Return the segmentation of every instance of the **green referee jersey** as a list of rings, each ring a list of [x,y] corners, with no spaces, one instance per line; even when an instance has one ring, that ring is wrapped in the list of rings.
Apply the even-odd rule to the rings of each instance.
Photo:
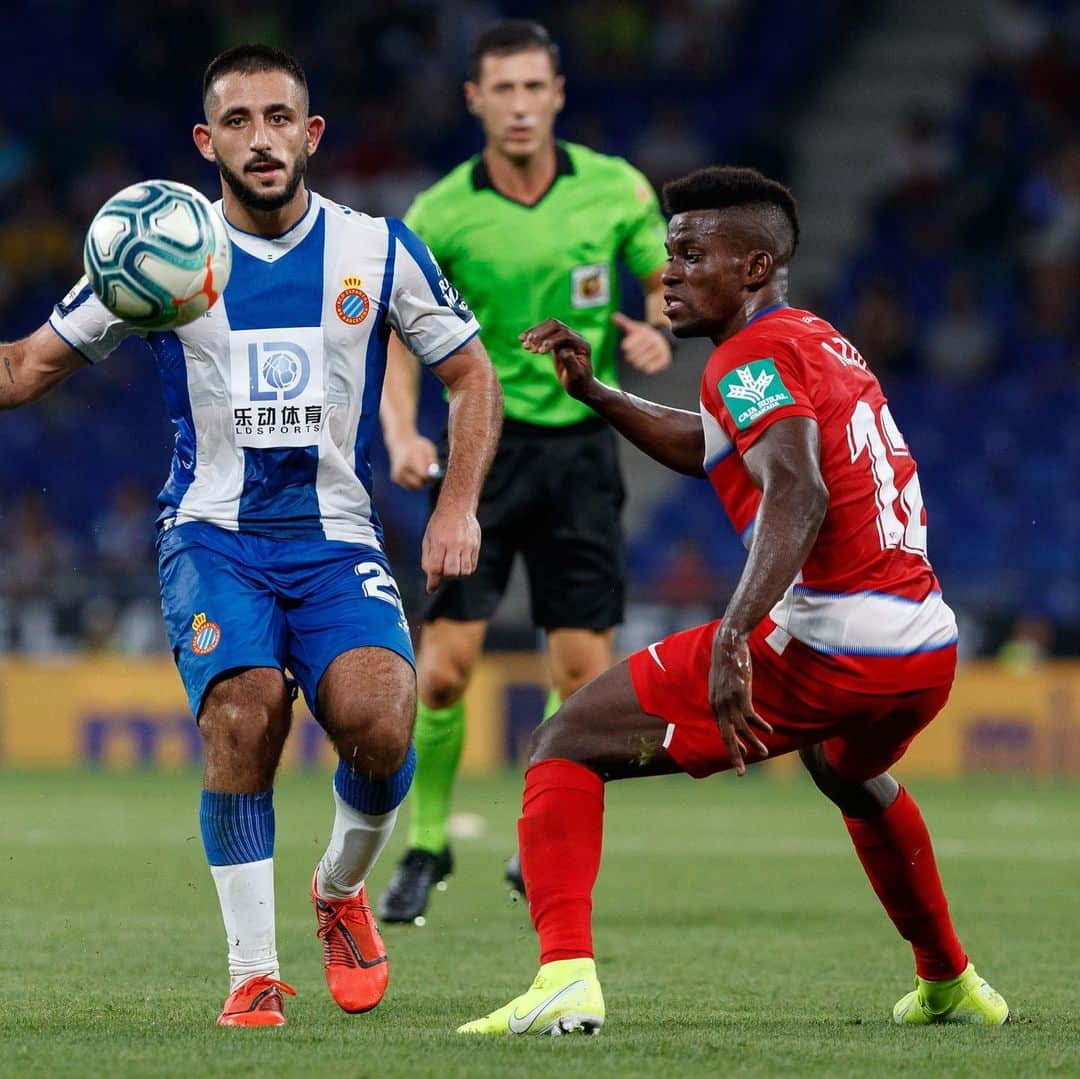
[[[507,418],[539,425],[566,426],[595,416],[589,408],[567,396],[557,379],[550,356],[533,355],[522,348],[517,335],[548,317],[557,317],[590,340],[596,376],[610,384],[616,383],[615,357],[618,333],[611,316],[620,309],[616,265],[621,258],[638,279],[664,266],[666,225],[653,190],[642,174],[620,158],[603,155],[577,144],[557,143],[557,176],[538,203],[529,207],[496,192],[480,155],[465,162],[415,199],[404,220],[430,247],[446,275],[472,308],[482,327],[482,338],[501,381]]]

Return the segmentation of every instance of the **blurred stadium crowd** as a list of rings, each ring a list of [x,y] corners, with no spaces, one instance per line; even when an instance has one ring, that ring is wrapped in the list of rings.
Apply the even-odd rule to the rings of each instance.
[[[980,56],[950,114],[914,107],[885,160],[862,163],[879,177],[866,214],[865,243],[823,284],[792,297],[839,324],[882,378],[900,426],[914,445],[931,520],[931,554],[949,597],[966,617],[968,644],[989,651],[1015,631],[1035,649],[1080,652],[1080,424],[1080,78],[1080,16],[1063,0],[998,0],[986,4]],[[370,213],[402,213],[413,194],[480,145],[462,106],[460,87],[474,34],[497,16],[536,16],[536,6],[480,0],[379,2],[347,8],[316,1],[269,10],[257,3],[112,0],[99,6],[56,0],[16,0],[6,17],[25,41],[50,41],[49,62],[34,49],[10,52],[6,113],[0,113],[0,340],[37,327],[79,274],[84,228],[102,201],[123,185],[150,174],[186,181],[213,195],[218,181],[189,145],[203,67],[214,52],[243,40],[266,40],[295,52],[308,67],[314,107],[329,118],[328,136],[312,166],[312,187]],[[171,439],[153,365],[138,343],[128,343],[97,373],[81,375],[40,405],[3,416],[0,462],[0,647],[37,652],[84,648],[137,652],[162,648],[153,565],[153,496],[165,473]],[[559,134],[629,158],[657,183],[714,160],[751,164],[791,181],[791,129],[816,87],[880,5],[852,0],[777,0],[764,11],[746,0],[599,1],[545,4],[542,17],[563,47],[569,97]],[[675,478],[630,538],[631,595],[639,607],[721,609],[743,555],[708,490]],[[423,519],[424,503],[389,486],[384,461],[377,499],[403,584]],[[439,399],[424,399],[427,426],[438,426]]]

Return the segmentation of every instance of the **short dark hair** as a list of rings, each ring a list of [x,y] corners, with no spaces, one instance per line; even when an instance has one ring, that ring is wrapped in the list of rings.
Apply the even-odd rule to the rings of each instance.
[[[663,203],[665,211],[670,215],[697,210],[722,210],[735,207],[771,207],[783,215],[790,229],[790,248],[783,256],[783,261],[790,259],[798,246],[800,231],[796,200],[789,188],[751,168],[727,166],[711,166],[694,171],[683,177],[666,183],[663,188]]]
[[[308,104],[308,86],[304,68],[297,59],[287,52],[262,43],[250,43],[239,45],[226,50],[214,58],[207,67],[203,79],[203,98],[204,110],[209,121],[208,102],[214,83],[225,75],[235,73],[250,74],[267,71],[282,71],[292,77],[302,90],[306,113]]]
[[[560,50],[545,27],[535,21],[512,19],[498,22],[481,33],[475,41],[471,53],[468,77],[471,82],[479,82],[483,58],[489,55],[505,56],[536,49],[543,50],[549,55],[556,75],[560,73]]]

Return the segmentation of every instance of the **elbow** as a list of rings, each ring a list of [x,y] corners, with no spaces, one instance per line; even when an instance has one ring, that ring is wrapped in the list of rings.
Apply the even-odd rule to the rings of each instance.
[[[830,499],[829,491],[820,475],[812,476],[801,475],[792,471],[775,477],[764,491],[764,500],[785,508],[785,516],[792,522],[803,522],[808,536],[816,536],[826,515]]]
[[[498,404],[501,406],[503,398],[502,388],[494,365],[489,360],[481,369],[484,373],[487,386]]]
[[[699,479],[707,479],[706,459],[707,451],[703,431],[699,428],[694,433],[695,437],[685,456],[680,471],[684,474]]]
[[[807,494],[808,507],[807,514],[814,526],[814,535],[818,534],[818,530],[825,519],[825,515],[828,511],[828,489],[825,485],[825,481],[820,477],[813,483]]]
[[[487,366],[486,391],[492,402],[494,411],[497,417],[499,428],[501,429],[504,404],[504,397],[500,381],[493,365],[489,362]]]
[[[808,484],[802,494],[802,499],[805,509],[805,515],[808,525],[812,525],[814,535],[816,535],[822,524],[826,515],[830,499],[829,491],[822,478],[818,477]]]

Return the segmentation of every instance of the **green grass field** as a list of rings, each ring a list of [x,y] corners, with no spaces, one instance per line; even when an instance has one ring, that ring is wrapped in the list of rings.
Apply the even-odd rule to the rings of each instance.
[[[596,897],[597,955],[608,1004],[608,1024],[600,1038],[466,1040],[453,1034],[454,1025],[498,1006],[526,987],[535,972],[535,943],[524,905],[510,903],[499,879],[517,813],[518,779],[464,782],[457,807],[485,818],[487,833],[457,844],[458,871],[446,893],[436,895],[426,928],[390,927],[385,931],[393,968],[390,993],[376,1012],[351,1018],[336,1009],[325,990],[306,887],[331,820],[328,777],[286,774],[277,787],[278,937],[283,976],[298,988],[285,1030],[221,1030],[212,1025],[226,988],[223,931],[197,833],[197,775],[0,774],[0,1074],[7,1076],[235,1075],[369,1077],[466,1076],[847,1075],[1035,1076],[1080,1074],[1080,984],[1076,978],[1080,849],[1076,787],[995,780],[952,785],[912,784],[932,829],[960,933],[982,973],[1008,997],[1017,1021],[998,1030],[902,1030],[890,1024],[890,1006],[910,985],[912,960],[870,893],[836,813],[805,782],[731,777],[695,784],[683,779],[628,782],[609,789],[605,858]],[[405,835],[403,828],[375,875],[375,889],[385,883]]]

